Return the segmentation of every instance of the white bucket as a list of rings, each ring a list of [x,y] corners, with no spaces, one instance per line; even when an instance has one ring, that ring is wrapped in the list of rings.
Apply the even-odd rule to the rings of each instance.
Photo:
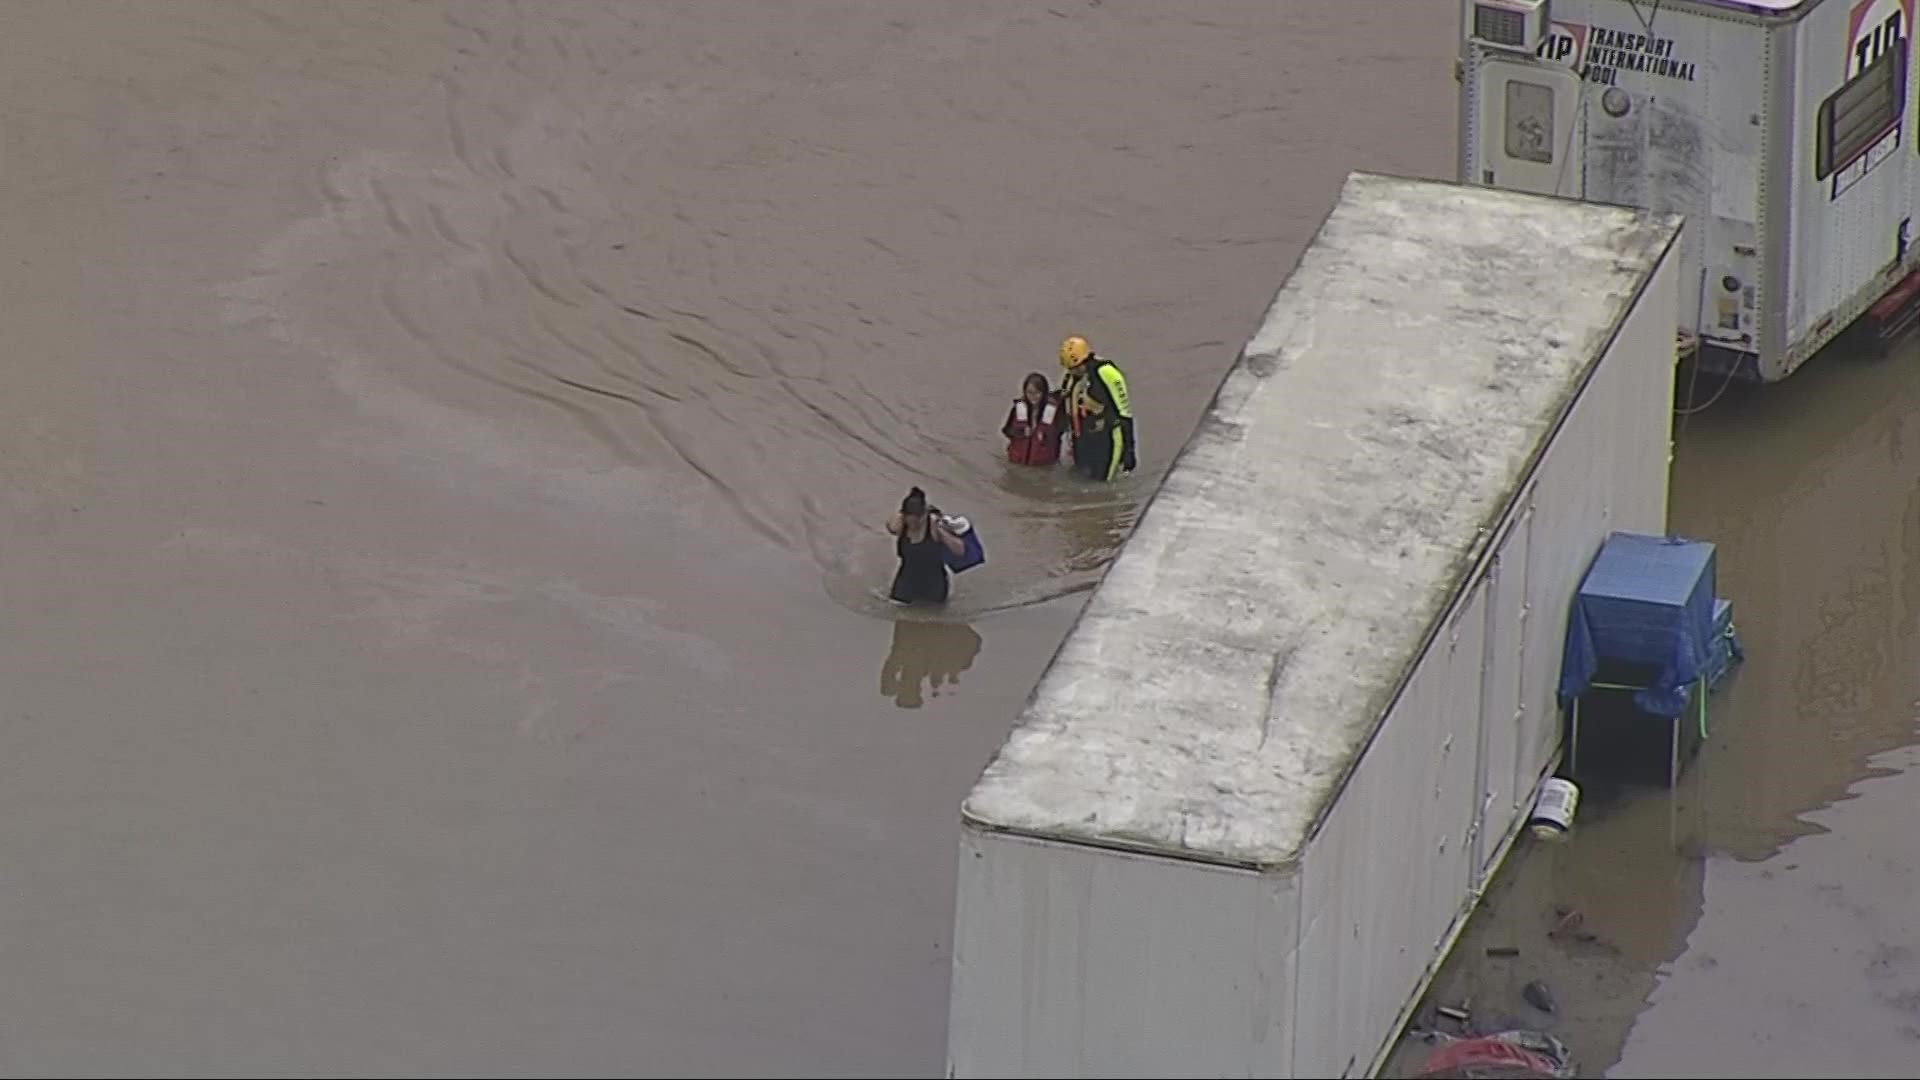
[[[1579,789],[1572,781],[1554,776],[1543,783],[1528,824],[1533,835],[1540,840],[1551,841],[1562,839],[1573,824],[1580,795]]]

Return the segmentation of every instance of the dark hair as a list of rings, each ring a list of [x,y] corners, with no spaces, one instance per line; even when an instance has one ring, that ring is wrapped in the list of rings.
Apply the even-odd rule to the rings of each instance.
[[[927,500],[924,491],[915,485],[903,499],[900,505],[900,513],[905,514],[921,514],[927,512]]]
[[[1043,398],[1051,392],[1051,388],[1045,375],[1038,372],[1032,372],[1027,375],[1023,381],[1022,388],[1024,394],[1025,390],[1037,385]]]

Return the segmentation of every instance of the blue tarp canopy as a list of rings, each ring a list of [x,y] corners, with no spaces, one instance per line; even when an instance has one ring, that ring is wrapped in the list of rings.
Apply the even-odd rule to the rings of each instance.
[[[1651,677],[1636,679],[1635,705],[1646,713],[1675,718],[1686,708],[1690,687],[1707,673],[1714,635],[1715,546],[1707,542],[1615,532],[1603,544],[1578,591],[1569,618],[1559,691],[1563,707],[1588,690],[1603,664],[1623,664],[1651,670]]]

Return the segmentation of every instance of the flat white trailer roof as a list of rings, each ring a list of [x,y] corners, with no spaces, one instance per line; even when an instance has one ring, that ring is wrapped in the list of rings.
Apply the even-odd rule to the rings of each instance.
[[[1474,187],[1355,173],[1275,301],[1021,714],[1013,732],[963,805],[964,818],[982,828],[1266,869],[1294,862],[1381,721],[1499,520],[1679,228],[1681,218]]]

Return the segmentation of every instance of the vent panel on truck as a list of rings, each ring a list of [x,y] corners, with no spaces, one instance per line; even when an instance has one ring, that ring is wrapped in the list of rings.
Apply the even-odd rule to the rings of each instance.
[[[1539,47],[1549,23],[1547,0],[1467,0],[1470,4],[1471,24],[1470,40],[1491,48],[1531,53]]]

